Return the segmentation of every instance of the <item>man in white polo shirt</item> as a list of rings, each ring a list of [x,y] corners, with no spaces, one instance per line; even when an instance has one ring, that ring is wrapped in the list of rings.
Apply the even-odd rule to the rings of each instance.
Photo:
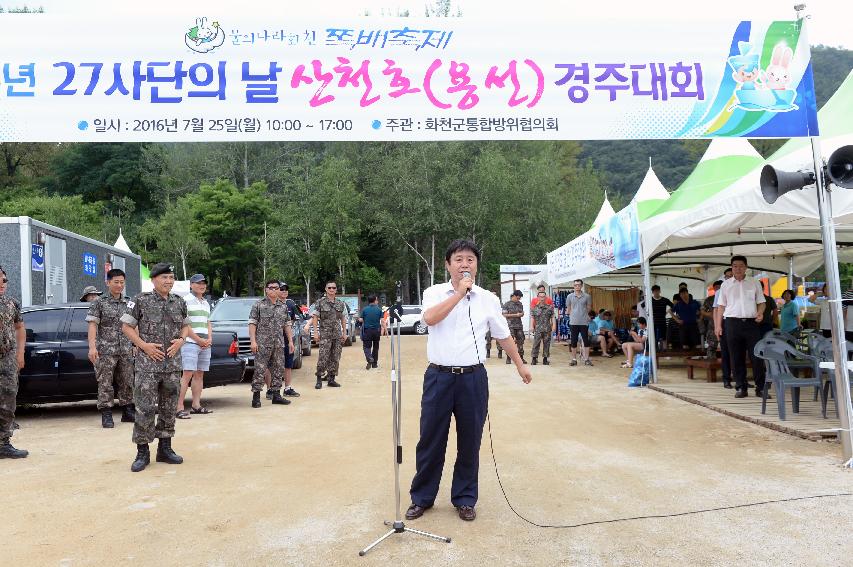
[[[191,292],[183,297],[187,307],[187,314],[190,321],[190,329],[185,344],[181,347],[182,365],[181,389],[178,399],[176,417],[180,419],[189,419],[191,414],[209,414],[213,411],[201,405],[201,399],[204,372],[209,370],[211,356],[212,330],[210,319],[211,306],[203,296],[208,287],[205,276],[201,274],[196,274],[190,277],[190,286]],[[184,409],[184,398],[191,381],[192,403],[190,413]]]
[[[763,318],[763,304],[765,300],[762,285],[754,278],[745,275],[748,266],[746,257],[738,255],[731,258],[733,277],[724,281],[719,291],[714,314],[715,332],[718,338],[723,334],[723,320],[725,324],[725,339],[727,343],[731,371],[735,378],[736,398],[747,397],[746,354],[751,358],[757,396],[761,396],[765,380],[764,362],[754,356],[754,348],[759,339],[759,326]]]
[[[416,472],[410,488],[412,503],[405,514],[408,520],[416,519],[433,506],[438,491],[444,463],[451,415],[455,417],[457,436],[457,454],[451,491],[451,500],[462,520],[471,521],[477,517],[474,509],[478,496],[478,472],[480,443],[488,409],[488,377],[484,364],[486,350],[485,335],[489,331],[514,363],[524,383],[529,383],[532,377],[529,369],[523,362],[513,341],[498,298],[486,290],[474,284],[480,256],[476,243],[466,240],[453,240],[444,255],[451,282],[430,286],[423,294],[423,320],[430,328],[427,349],[429,364],[425,374],[421,405],[420,438],[416,450]]]

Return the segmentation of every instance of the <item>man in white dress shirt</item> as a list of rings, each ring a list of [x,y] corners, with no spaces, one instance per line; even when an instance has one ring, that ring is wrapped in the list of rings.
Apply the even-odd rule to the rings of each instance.
[[[725,339],[727,343],[731,371],[735,378],[736,398],[747,397],[746,356],[751,358],[757,396],[761,397],[765,379],[764,362],[754,356],[754,348],[759,339],[759,326],[763,318],[763,304],[765,300],[762,285],[754,278],[745,275],[748,267],[746,257],[737,255],[732,257],[731,262],[733,277],[724,281],[719,291],[714,313],[715,331],[718,339],[723,332],[723,322],[725,322]]]
[[[407,520],[417,519],[433,505],[439,488],[444,462],[451,415],[455,416],[457,435],[457,453],[451,491],[451,503],[456,507],[461,520],[472,521],[477,516],[474,509],[478,496],[478,475],[480,443],[488,409],[488,376],[483,364],[486,353],[485,334],[490,331],[512,361],[524,383],[529,383],[532,378],[529,368],[522,361],[512,338],[498,298],[474,283],[481,254],[475,243],[467,240],[453,240],[447,249],[445,259],[450,282],[431,286],[423,293],[423,320],[430,328],[427,349],[429,364],[425,374],[421,405],[420,438],[416,450],[416,471],[410,490],[412,502],[406,513]]]

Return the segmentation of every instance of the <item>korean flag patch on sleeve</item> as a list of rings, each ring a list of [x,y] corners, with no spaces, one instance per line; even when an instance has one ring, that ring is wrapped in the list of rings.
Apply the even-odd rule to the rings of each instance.
[[[133,309],[135,305],[135,302],[131,301],[128,301],[127,304],[127,308],[129,309]]]

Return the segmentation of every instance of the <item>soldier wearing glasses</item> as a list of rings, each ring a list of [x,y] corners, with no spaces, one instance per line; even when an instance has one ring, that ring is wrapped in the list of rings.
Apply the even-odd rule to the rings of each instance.
[[[260,396],[267,368],[270,373],[272,395],[271,399],[273,404],[287,405],[291,402],[282,397],[280,392],[284,373],[284,341],[285,335],[290,349],[293,352],[293,341],[289,315],[284,301],[280,301],[280,285],[278,280],[268,280],[265,285],[265,297],[254,304],[250,312],[248,324],[252,351],[255,355],[255,367],[252,382],[252,408],[261,408]]]
[[[321,389],[324,377],[328,379],[328,386],[333,387],[341,386],[335,379],[338,373],[342,347],[346,339],[346,305],[340,300],[336,299],[337,286],[335,281],[328,281],[325,287],[326,293],[311,306],[311,320],[305,327],[305,332],[314,325],[314,333],[320,349],[316,371],[316,389]]]

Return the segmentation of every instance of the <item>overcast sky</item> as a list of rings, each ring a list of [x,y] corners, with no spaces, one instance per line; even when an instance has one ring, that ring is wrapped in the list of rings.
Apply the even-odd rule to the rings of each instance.
[[[707,2],[696,2],[689,0],[596,0],[588,2],[573,0],[454,0],[453,4],[460,7],[465,18],[491,18],[503,14],[514,19],[560,17],[576,20],[580,18],[600,19],[604,17],[639,20],[661,20],[697,23],[705,19],[728,20],[783,20],[795,18],[794,0],[711,0]],[[382,12],[395,13],[399,9],[408,9],[415,18],[424,14],[425,0],[332,0],[304,1],[281,0],[274,2],[251,0],[241,3],[230,0],[150,0],[144,3],[113,0],[0,0],[0,5],[7,7],[18,5],[41,6],[51,13],[65,13],[88,8],[103,13],[138,14],[144,11],[167,12],[190,12],[214,16],[214,12],[248,9],[270,13],[281,12],[295,17],[325,15],[349,16],[363,14],[366,9],[376,16]],[[806,13],[812,15],[809,36],[810,43],[853,49],[853,0],[806,0]]]

